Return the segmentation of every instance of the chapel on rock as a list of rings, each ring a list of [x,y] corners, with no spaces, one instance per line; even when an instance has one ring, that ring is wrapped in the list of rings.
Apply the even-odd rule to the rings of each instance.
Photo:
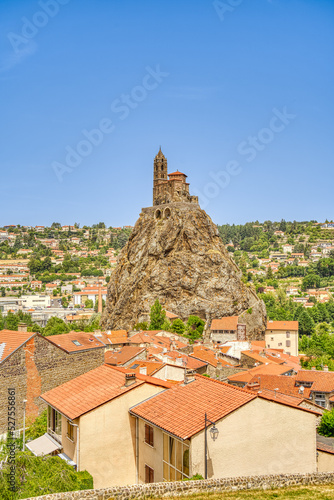
[[[189,183],[186,182],[187,175],[178,171],[168,174],[167,167],[167,159],[163,154],[160,147],[159,151],[154,160],[153,194],[153,206],[176,202],[181,202],[198,203],[198,197],[189,195]]]

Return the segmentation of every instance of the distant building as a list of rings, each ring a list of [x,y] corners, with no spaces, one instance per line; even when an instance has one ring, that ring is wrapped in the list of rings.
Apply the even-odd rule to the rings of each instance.
[[[268,321],[267,326],[265,333],[266,348],[277,349],[282,349],[284,353],[294,356],[298,356],[298,321]]]
[[[220,319],[213,319],[210,327],[211,339],[213,342],[222,343],[233,340],[241,341],[246,340],[246,325],[238,323],[238,316],[232,316],[228,317],[224,317]]]

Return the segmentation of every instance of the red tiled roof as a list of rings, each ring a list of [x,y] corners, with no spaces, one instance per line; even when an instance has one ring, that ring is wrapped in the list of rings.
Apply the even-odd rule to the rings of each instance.
[[[178,171],[168,174],[170,176],[182,175],[186,177],[187,177],[187,175],[181,172]]]
[[[225,383],[197,375],[195,375],[195,380],[185,385],[179,385],[167,391],[165,391],[130,409],[130,413],[140,417],[148,421],[170,433],[182,439],[187,439],[204,429],[205,425],[204,416],[206,411],[208,419],[215,422],[220,419],[256,398],[256,396],[245,390],[225,384]]]
[[[41,398],[58,411],[72,420],[77,418],[84,414],[141,385],[145,382],[159,386],[168,388],[171,386],[167,382],[142,375],[136,375],[136,382],[126,387],[125,384],[125,376],[126,370],[122,371],[108,365],[102,365],[43,394]]]
[[[6,359],[9,356],[16,350],[27,342],[28,340],[36,335],[36,333],[30,332],[23,332],[8,330],[0,330],[0,363]]]
[[[249,382],[245,388],[256,391],[260,390],[263,391],[268,390],[273,391],[277,390],[278,392],[282,394],[304,398],[309,398],[310,394],[310,388],[305,387],[303,393],[299,393],[300,388],[295,385],[296,378],[293,376],[276,375],[264,374],[255,375]]]
[[[320,451],[332,454],[334,454],[334,448],[319,441],[317,441],[317,450]]]
[[[146,351],[145,347],[128,346],[124,346],[120,351],[115,352],[111,351],[107,351],[105,354],[105,362],[111,364],[121,365],[129,361],[136,356]]]
[[[267,324],[267,330],[284,330],[282,331],[289,330],[293,330],[291,331],[298,330],[299,325],[297,321],[268,321]]]
[[[241,354],[251,358],[258,362],[259,362],[262,364],[275,362],[279,364],[284,362],[283,361],[283,360],[278,359],[274,361],[268,359],[265,355],[261,355],[257,352],[255,352],[248,350],[244,350],[246,351],[241,351]]]
[[[263,341],[251,341],[251,346],[254,347],[260,347],[264,348],[266,347],[266,343],[264,339]]]
[[[187,368],[196,370],[203,367],[207,366],[207,362],[192,357],[174,350],[175,351],[169,351],[163,354],[167,357],[171,359],[174,361],[177,359],[181,359],[183,362],[182,366]],[[168,360],[167,358],[167,362],[168,364]]]
[[[269,391],[265,390],[265,391],[258,393],[258,397],[288,406],[317,415],[322,415],[321,411],[313,410],[300,406],[304,399],[296,397],[286,395],[278,393],[275,394],[274,391]]]
[[[140,373],[140,368],[146,368],[147,372],[146,370],[147,375],[152,376],[161,368],[164,366],[164,363],[156,361],[146,361],[136,360],[127,367],[127,369],[132,372],[139,373]]]
[[[213,330],[237,330],[238,320],[238,316],[232,316],[228,317],[224,317],[220,319],[213,319],[211,323],[210,329]]]
[[[215,367],[217,367],[217,365],[219,361],[216,357],[216,356],[215,352],[208,348],[201,345],[194,345],[193,349],[193,353],[189,357],[194,357],[203,361]]]
[[[178,316],[171,312],[167,311],[165,311],[166,313],[166,317],[169,319],[174,319],[178,318]]]
[[[102,341],[95,337],[93,333],[83,332],[79,332],[71,331],[70,333],[50,336],[45,337],[48,341],[56,345],[67,352],[73,352],[80,351],[97,348],[104,348],[104,344]]]
[[[244,371],[228,377],[228,380],[232,382],[242,382],[247,383],[251,381],[255,376],[272,375],[281,375],[293,369],[286,365],[280,365],[272,363],[268,363],[263,365],[257,366],[246,371]]]
[[[325,392],[330,393],[334,391],[334,372],[329,372],[313,370],[299,370],[296,376],[296,380],[300,383],[307,382],[313,382],[311,387],[311,391]]]

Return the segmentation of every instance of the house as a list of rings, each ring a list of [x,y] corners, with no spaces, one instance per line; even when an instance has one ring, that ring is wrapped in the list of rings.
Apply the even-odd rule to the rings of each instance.
[[[299,329],[298,321],[267,321],[267,328],[265,334],[266,347],[273,349],[281,348],[286,354],[290,354],[294,356],[298,356],[298,327]]]
[[[102,488],[127,484],[133,484],[137,483],[136,470],[136,422],[129,414],[129,408],[171,387],[167,382],[137,373],[124,373],[124,369],[103,365],[80,376],[41,395],[42,401],[48,405],[48,429],[47,434],[43,436],[44,445],[33,441],[26,445],[34,454],[42,453],[42,446],[47,451],[49,446],[50,438],[55,442],[53,451],[69,463],[75,466],[76,470],[87,470],[93,477],[95,488]]]
[[[224,317],[220,319],[213,319],[211,323],[210,330],[210,337],[213,342],[222,343],[232,340],[236,340],[241,341],[246,340],[246,325],[238,323],[238,316],[232,316],[228,317]]]
[[[20,302],[23,308],[25,308],[29,309],[38,307],[41,308],[45,308],[50,307],[51,303],[50,296],[46,295],[22,295],[20,298]]]
[[[136,419],[137,455],[137,475],[139,483],[187,479],[197,474],[210,478],[292,473],[311,473],[317,471],[315,428],[318,412],[300,407],[294,402],[289,401],[283,402],[273,400],[270,396],[252,393],[219,381],[196,375],[185,383],[174,387],[130,408],[130,414]]]
[[[68,334],[44,337],[36,333],[25,331],[26,327],[22,326],[18,331],[0,330],[0,373],[1,387],[10,387],[15,389],[17,405],[16,410],[17,430],[22,426],[23,410],[22,400],[26,399],[26,416],[33,419],[46,407],[39,398],[42,392],[45,392],[104,363],[104,346],[94,349],[89,341],[83,342],[79,332],[74,332],[75,336]],[[0,435],[7,432],[7,393],[3,389],[0,393]],[[81,346],[77,346],[73,341],[79,339]]]
[[[318,405],[329,410],[334,406],[334,372],[328,371],[328,367],[324,367],[324,371],[312,370],[299,370],[295,378],[296,386],[305,391],[309,389],[309,398]]]
[[[107,350],[105,353],[105,362],[111,365],[127,367],[134,364],[134,362],[146,360],[146,356],[147,350],[144,348],[133,346],[123,346],[120,350],[116,351]]]
[[[30,288],[35,290],[36,289],[41,289],[43,284],[42,281],[36,280],[35,281],[31,281],[30,284]]]
[[[269,363],[268,363],[253,367],[253,368],[228,376],[227,380],[229,384],[239,387],[243,388],[255,378],[253,377],[261,377],[265,375],[281,375],[290,376],[294,374],[293,368],[287,365],[281,365],[274,363]]]
[[[293,249],[293,246],[289,244],[286,244],[282,245],[282,247],[283,253],[287,254],[288,253],[292,253]]]

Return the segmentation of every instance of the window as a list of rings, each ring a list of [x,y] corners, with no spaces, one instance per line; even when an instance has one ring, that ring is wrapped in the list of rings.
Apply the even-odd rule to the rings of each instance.
[[[274,337],[271,337],[271,341],[274,341]]]
[[[290,338],[290,332],[287,331],[286,334],[286,338]]]
[[[167,481],[180,480],[189,478],[189,452],[190,440],[182,441],[164,433],[163,436],[163,479]]]
[[[291,341],[290,340],[286,340],[286,347],[290,347],[291,345]]]
[[[278,346],[282,346],[282,343],[278,343]]]
[[[153,429],[154,428],[147,424],[145,424],[145,443],[153,447],[154,445]]]
[[[74,425],[72,425],[70,421],[67,421],[67,437],[72,441],[74,441]]]
[[[321,393],[315,393],[315,403],[319,405],[320,406],[325,407],[326,405],[326,401],[325,394]]]
[[[154,470],[150,467],[147,465],[145,465],[145,483],[153,483],[154,481]]]

